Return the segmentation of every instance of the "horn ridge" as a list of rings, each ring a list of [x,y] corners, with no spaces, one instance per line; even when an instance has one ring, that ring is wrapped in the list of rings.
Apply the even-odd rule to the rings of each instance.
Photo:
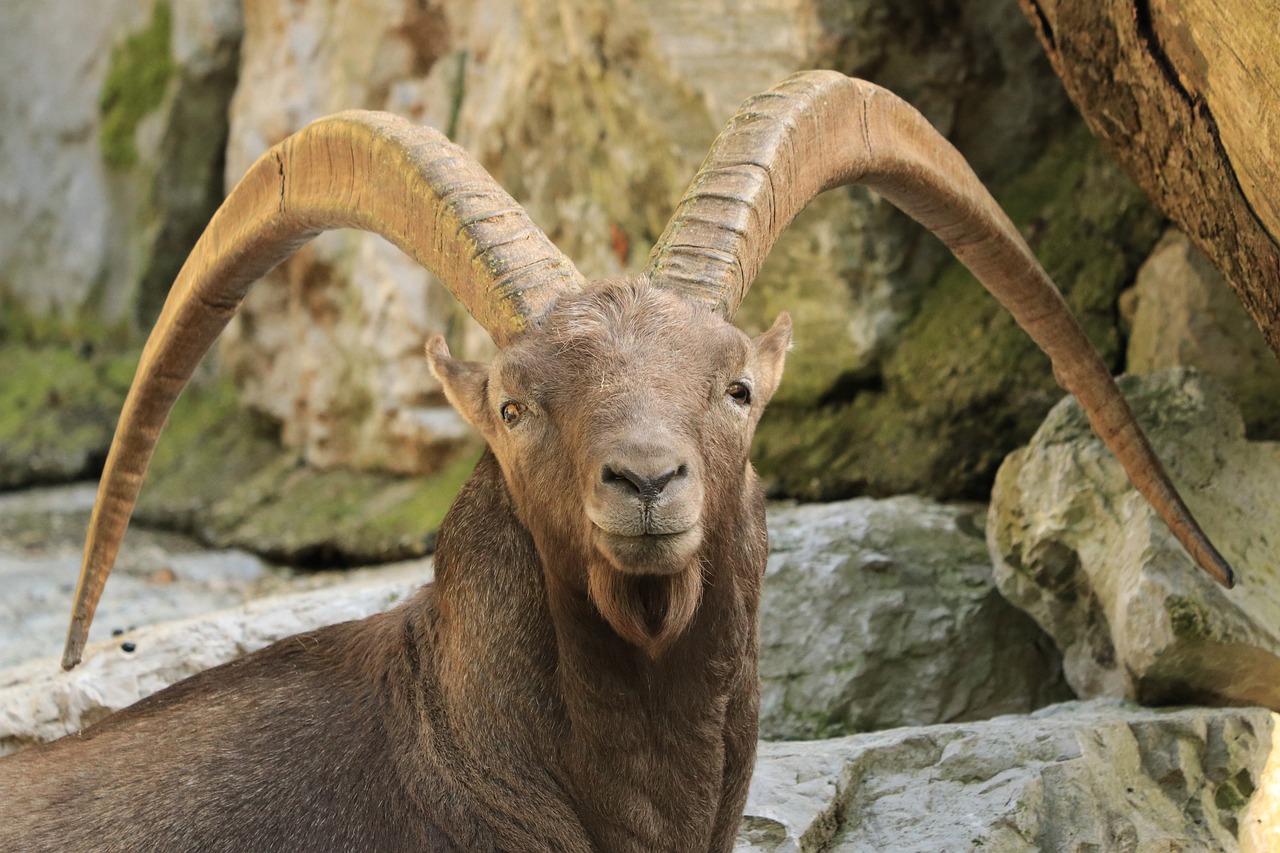
[[[353,227],[381,235],[436,275],[501,346],[509,342],[561,292],[582,288],[583,277],[473,158],[439,132],[385,113],[349,111],[316,121],[263,154],[228,195],[182,267],[146,344],[107,458],[91,520],[62,663],[67,669],[79,662],[93,615],[134,507],[157,438],[179,394],[254,282],[323,230]]]

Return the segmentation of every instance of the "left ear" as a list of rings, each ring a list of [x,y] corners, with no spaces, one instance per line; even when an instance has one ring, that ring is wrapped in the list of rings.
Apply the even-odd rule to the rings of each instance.
[[[771,399],[781,380],[787,351],[790,349],[792,338],[792,322],[789,312],[783,311],[767,331],[752,340],[756,355],[756,380],[755,397],[763,404]]]
[[[432,372],[441,383],[446,396],[455,409],[487,439],[491,433],[487,400],[489,371],[486,365],[478,362],[464,361],[453,359],[442,336],[434,335],[426,344],[426,354]]]

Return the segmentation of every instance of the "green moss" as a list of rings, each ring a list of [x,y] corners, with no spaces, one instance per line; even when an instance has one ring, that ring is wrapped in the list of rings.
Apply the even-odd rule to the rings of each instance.
[[[880,374],[838,386],[809,404],[784,398],[767,414],[756,437],[755,459],[772,493],[812,499],[831,499],[856,494],[889,494],[908,491],[944,498],[986,498],[1000,460],[1027,439],[1062,393],[1053,379],[1048,361],[1011,317],[957,261],[948,262],[903,330],[898,348],[883,360]],[[1051,146],[1037,165],[995,192],[1077,314],[1088,335],[1113,366],[1119,366],[1120,342],[1115,302],[1158,236],[1162,219],[1082,125]]]
[[[1256,791],[1256,786],[1248,769],[1242,769],[1231,779],[1218,786],[1214,796],[1215,805],[1220,811],[1233,815],[1238,815],[1249,803]]]
[[[1210,639],[1213,632],[1213,621],[1204,607],[1199,601],[1185,596],[1173,596],[1166,600],[1166,610],[1169,615],[1171,627],[1175,636],[1184,640],[1199,640]]]
[[[23,345],[39,349],[49,347],[59,348],[82,347],[120,351],[132,337],[132,330],[125,319],[113,322],[104,321],[100,295],[96,290],[79,305],[68,311],[32,311],[22,300],[15,296],[11,286],[0,279],[0,345]]]
[[[93,476],[101,467],[137,358],[136,353],[112,354],[67,345],[32,348],[16,345],[0,345],[0,374],[6,378],[0,385],[0,489]]]
[[[145,28],[126,37],[124,41],[113,48],[109,67],[99,101],[101,121],[99,137],[103,158],[108,165],[117,169],[128,169],[137,163],[138,155],[134,138],[138,125],[145,116],[160,106],[174,69],[170,48],[171,10],[167,2],[159,2],[153,7],[151,19]]]
[[[296,452],[279,447],[274,423],[240,408],[228,382],[209,389],[193,389],[180,400],[159,443],[137,513],[142,521],[186,531],[213,545],[243,547],[281,561],[317,565],[347,565],[416,557],[431,550],[435,532],[479,454],[474,450],[462,453],[436,477],[410,478],[341,469],[320,472],[305,465]]]

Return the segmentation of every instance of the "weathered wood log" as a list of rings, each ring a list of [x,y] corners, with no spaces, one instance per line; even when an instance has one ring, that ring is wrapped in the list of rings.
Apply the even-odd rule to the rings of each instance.
[[[1019,0],[1067,91],[1095,135],[1106,142],[1126,170],[1164,212],[1180,226],[1224,274],[1273,349],[1280,357],[1280,165],[1273,148],[1280,135],[1280,7],[1272,0],[1105,0],[1086,3],[1049,0]]]

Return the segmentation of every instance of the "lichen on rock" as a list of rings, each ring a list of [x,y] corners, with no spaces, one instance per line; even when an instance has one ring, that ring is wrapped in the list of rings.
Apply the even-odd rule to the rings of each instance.
[[[119,411],[137,362],[137,352],[109,353],[87,346],[47,343],[35,346],[13,341],[5,342],[0,340],[0,431],[0,490],[95,476],[104,461]]]

